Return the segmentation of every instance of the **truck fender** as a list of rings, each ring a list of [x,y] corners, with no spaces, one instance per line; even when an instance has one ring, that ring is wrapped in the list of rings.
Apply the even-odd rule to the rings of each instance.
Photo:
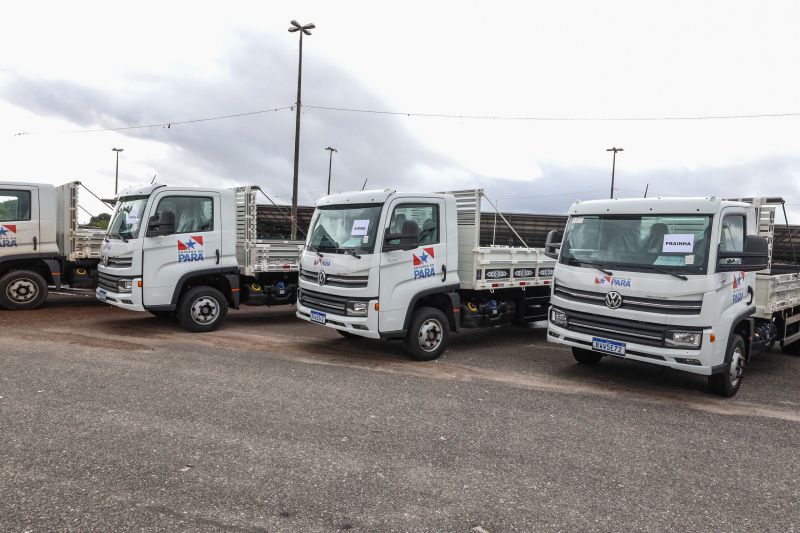
[[[210,269],[204,269],[187,272],[181,276],[175,286],[171,302],[168,306],[148,306],[148,308],[163,310],[174,310],[176,307],[185,286],[187,282],[194,278],[212,275],[229,275],[238,277],[238,269],[234,268],[227,268],[223,269],[215,268]],[[238,289],[238,280],[236,286]]]
[[[60,261],[53,259],[43,259],[43,261],[47,267],[52,277],[52,281],[56,289],[60,289],[61,287],[62,271],[61,273],[62,267]]]
[[[728,362],[728,356],[732,344],[735,331],[743,322],[748,322],[748,332],[752,334],[752,326],[750,317],[756,313],[756,308],[752,307],[745,312],[739,315],[731,322],[731,326],[728,333],[725,350],[726,350],[725,360],[723,364],[712,367],[712,374],[720,373],[725,371],[725,366]],[[750,347],[751,343],[750,334],[744,336],[745,345],[747,350],[747,356],[749,361]]]
[[[457,332],[460,328],[460,294],[457,292],[459,288],[459,284],[452,284],[446,286],[428,289],[415,294],[409,304],[405,317],[403,331],[408,331],[412,318],[412,314],[418,301],[422,298],[436,294],[444,294],[449,297],[451,308],[443,311],[450,321],[451,330]]]
[[[229,284],[231,292],[231,306],[235,309],[239,309],[240,305],[240,277],[237,272],[237,274],[225,274]]]

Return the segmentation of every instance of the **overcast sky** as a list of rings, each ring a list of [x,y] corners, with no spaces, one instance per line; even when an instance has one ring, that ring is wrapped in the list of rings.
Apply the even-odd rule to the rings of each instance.
[[[796,2],[607,2],[301,2],[17,2],[5,8],[0,32],[0,179],[61,183],[78,178],[103,196],[113,195],[114,147],[124,148],[120,158],[121,188],[157,181],[173,185],[229,186],[256,183],[285,203],[290,203],[295,118],[291,109],[215,121],[110,132],[75,131],[181,121],[291,106],[296,99],[297,35],[286,32],[291,18],[318,26],[304,41],[303,103],[307,105],[414,113],[576,119],[671,117],[800,113],[800,3]],[[416,191],[483,187],[504,211],[563,213],[574,200],[608,197],[612,146],[624,147],[617,160],[617,196],[641,196],[649,183],[650,194],[722,196],[782,195],[795,204],[791,217],[800,216],[800,116],[708,120],[493,120],[354,113],[306,108],[301,120],[300,203],[310,204],[326,191],[329,145],[339,149],[333,160],[333,190],[388,187]]]

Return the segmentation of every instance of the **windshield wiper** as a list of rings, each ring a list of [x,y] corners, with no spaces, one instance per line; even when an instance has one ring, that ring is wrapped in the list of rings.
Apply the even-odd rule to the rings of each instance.
[[[337,248],[337,254],[339,250],[340,250],[345,253],[351,255],[356,258],[359,259],[362,257],[355,251],[355,249],[347,248]]]
[[[665,269],[656,265],[636,265],[637,267],[646,269],[650,269],[655,270],[661,273],[673,276],[682,280],[687,281],[688,277],[684,275],[676,273],[676,272]]]
[[[594,262],[586,261],[581,260],[576,258],[568,258],[567,261],[568,264],[577,264],[577,266],[584,266],[584,265],[592,267],[607,275],[612,276],[614,273],[604,268],[602,264]]]

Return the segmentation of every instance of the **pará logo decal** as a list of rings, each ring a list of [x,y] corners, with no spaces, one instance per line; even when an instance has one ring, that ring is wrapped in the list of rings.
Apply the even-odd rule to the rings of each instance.
[[[594,284],[604,286],[620,287],[631,288],[631,278],[626,278],[614,276],[609,276],[605,276],[595,277]]]
[[[733,290],[732,297],[732,303],[735,304],[741,302],[744,298],[746,282],[746,275],[743,271],[741,272],[735,272],[733,275],[733,282],[732,286]]]
[[[204,261],[204,245],[202,236],[192,236],[184,242],[178,239],[177,243],[178,255],[178,263],[185,262]]]
[[[413,279],[421,279],[430,277],[436,275],[434,249],[433,247],[423,248],[421,255],[413,254]]]
[[[0,247],[17,247],[17,243],[16,234],[17,229],[16,225],[4,224],[6,225],[0,225]]]

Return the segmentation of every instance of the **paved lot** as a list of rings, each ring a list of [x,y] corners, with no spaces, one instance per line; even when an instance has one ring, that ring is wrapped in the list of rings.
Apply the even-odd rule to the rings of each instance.
[[[340,338],[335,332],[298,321],[287,307],[232,312],[224,329],[204,336],[185,333],[174,323],[99,305],[87,297],[54,297],[45,309],[27,313],[0,312],[0,531],[199,531],[578,531],[800,531],[800,358],[774,352],[750,366],[739,396],[729,401],[708,394],[704,379],[619,360],[604,361],[596,368],[577,367],[567,350],[546,343],[543,329],[507,328],[458,334],[443,358],[430,364],[405,359],[399,345]]]

